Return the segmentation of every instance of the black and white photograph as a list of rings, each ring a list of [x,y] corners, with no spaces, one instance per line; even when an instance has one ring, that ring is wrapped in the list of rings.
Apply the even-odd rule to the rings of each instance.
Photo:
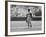
[[[44,33],[44,2],[43,4],[39,3],[29,3],[25,2],[27,3],[21,2],[8,2],[8,6],[7,4],[8,10],[8,26],[7,24],[8,28],[8,35],[16,35],[27,34],[31,34]]]

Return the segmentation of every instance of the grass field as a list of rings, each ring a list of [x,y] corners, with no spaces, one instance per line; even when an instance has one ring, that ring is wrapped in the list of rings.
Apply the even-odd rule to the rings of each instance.
[[[26,21],[11,21],[10,30],[11,32],[15,32],[26,31],[34,31],[41,30],[42,25],[42,21],[31,21],[32,25],[32,27],[28,29],[28,23],[27,25]]]

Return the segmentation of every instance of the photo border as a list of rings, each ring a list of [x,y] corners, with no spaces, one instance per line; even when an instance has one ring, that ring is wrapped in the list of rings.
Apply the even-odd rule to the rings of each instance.
[[[45,34],[45,3],[39,2],[31,2],[19,1],[5,1],[5,36],[19,36],[30,35],[38,35]],[[14,35],[8,35],[8,9],[7,5],[8,7],[8,2],[18,2],[25,3],[29,3],[40,4],[44,4],[44,33],[40,33],[30,34],[26,34]]]

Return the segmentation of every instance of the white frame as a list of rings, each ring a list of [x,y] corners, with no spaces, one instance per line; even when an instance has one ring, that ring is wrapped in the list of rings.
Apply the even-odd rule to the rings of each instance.
[[[34,3],[29,3],[17,2],[8,2],[8,34],[6,35],[15,35],[26,34],[35,34],[40,33],[44,33],[44,4],[40,4]],[[10,6],[11,4],[16,5],[27,5],[31,6],[29,5],[37,6],[41,6],[42,8],[42,30],[40,31],[32,31],[20,32],[10,32]]]

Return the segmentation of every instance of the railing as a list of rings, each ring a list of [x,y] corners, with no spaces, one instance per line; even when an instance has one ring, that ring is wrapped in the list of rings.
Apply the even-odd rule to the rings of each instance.
[[[11,17],[11,21],[25,21],[26,19],[26,17]],[[42,17],[40,16],[33,16],[31,20],[33,21],[37,21],[42,20]]]

